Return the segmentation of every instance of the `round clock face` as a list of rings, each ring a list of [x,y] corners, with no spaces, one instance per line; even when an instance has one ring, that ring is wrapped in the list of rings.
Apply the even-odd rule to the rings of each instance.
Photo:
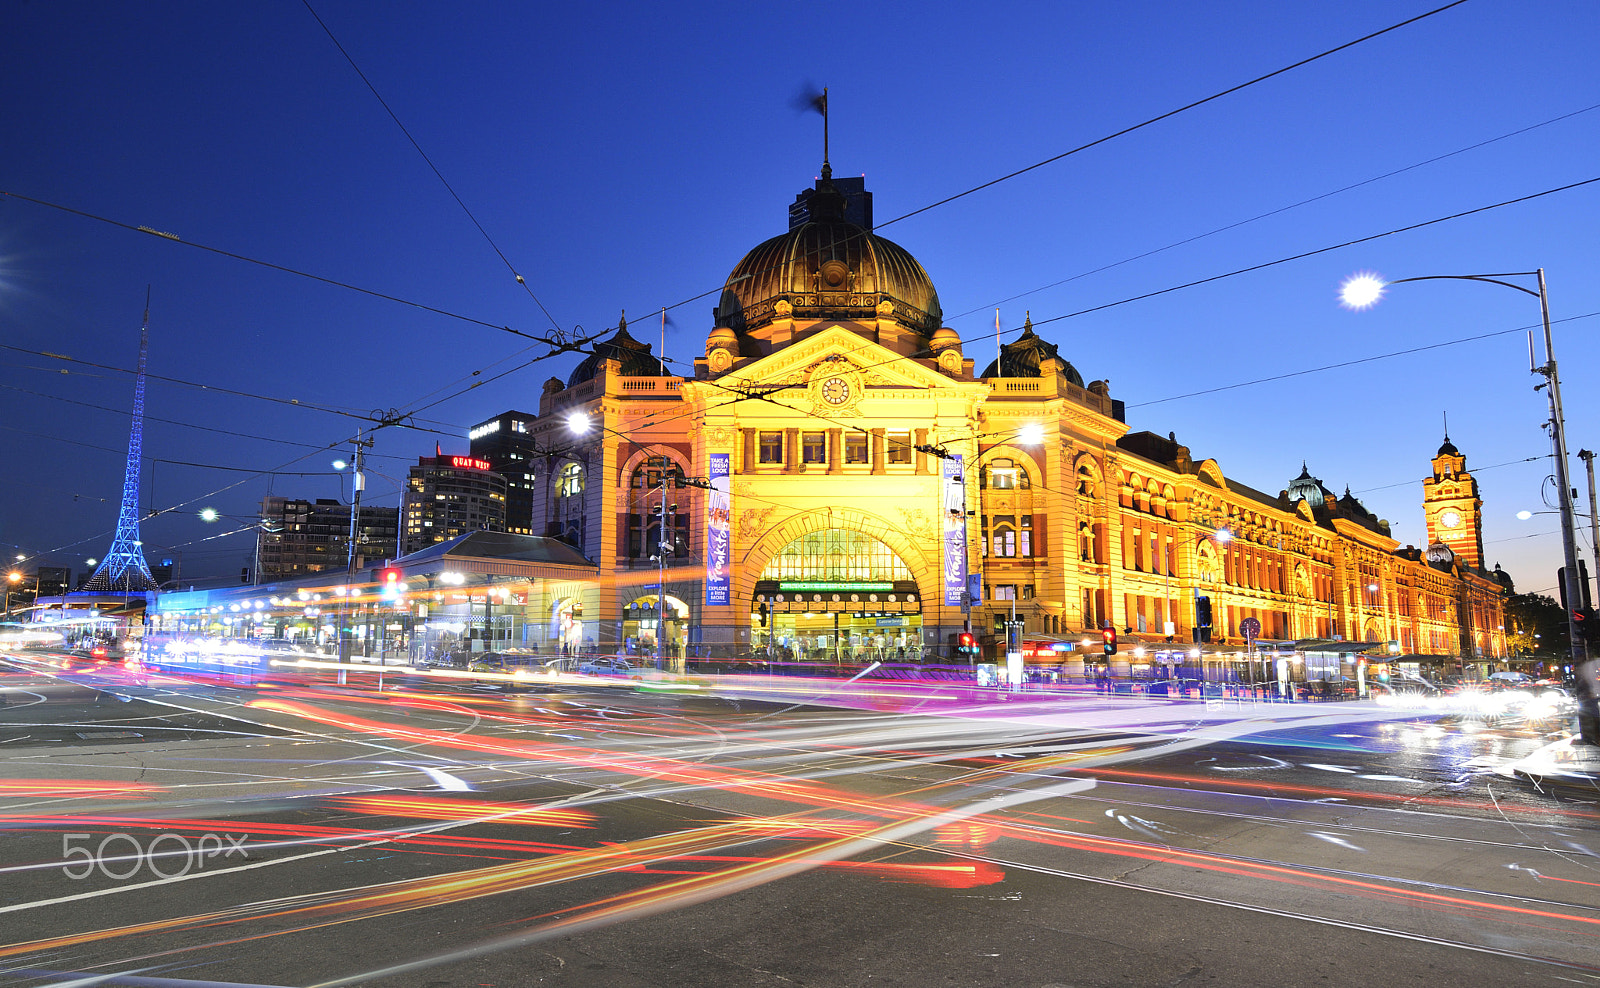
[[[1442,526],[1449,529],[1454,529],[1460,526],[1462,521],[1460,513],[1454,510],[1447,510],[1440,513],[1439,517],[1439,521]]]
[[[841,405],[847,402],[851,395],[850,384],[844,379],[836,377],[829,379],[822,384],[821,393],[823,399],[832,405]]]

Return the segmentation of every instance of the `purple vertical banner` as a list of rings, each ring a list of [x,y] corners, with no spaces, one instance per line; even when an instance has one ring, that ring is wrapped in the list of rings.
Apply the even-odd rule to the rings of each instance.
[[[967,588],[967,523],[965,489],[963,478],[963,457],[957,454],[943,460],[943,548],[944,600],[945,606],[960,606],[963,601],[963,594]]]
[[[730,571],[731,561],[731,496],[730,455],[726,453],[714,453],[709,456],[709,484],[707,526],[708,544],[706,562],[705,604],[709,606],[728,605],[731,601]]]

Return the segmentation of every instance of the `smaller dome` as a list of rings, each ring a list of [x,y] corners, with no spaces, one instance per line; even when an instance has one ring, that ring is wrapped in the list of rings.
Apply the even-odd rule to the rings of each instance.
[[[1446,433],[1443,443],[1435,456],[1451,455],[1458,456],[1461,454],[1458,449],[1450,440]]]
[[[1307,464],[1303,461],[1301,474],[1292,481],[1287,490],[1289,500],[1291,503],[1304,499],[1311,508],[1322,507],[1332,494],[1318,479],[1310,475]]]
[[[737,335],[733,329],[726,327],[716,327],[708,336],[706,346],[707,353],[715,349],[728,349],[737,353],[739,348]]]
[[[960,354],[962,342],[956,331],[948,327],[942,327],[934,332],[930,338],[928,350],[934,357],[938,357],[943,352],[947,350],[953,350]]]
[[[595,344],[594,351],[577,366],[569,377],[567,384],[569,388],[593,379],[598,375],[603,362],[608,359],[619,360],[622,375],[631,377],[670,376],[662,365],[652,354],[651,346],[633,339],[627,332],[625,316],[621,321],[617,332],[609,339]]]
[[[1042,377],[1041,366],[1045,359],[1056,359],[1062,366],[1062,371],[1069,382],[1079,387],[1084,387],[1083,378],[1070,362],[1061,359],[1055,345],[1044,340],[1034,333],[1030,316],[1025,323],[1023,333],[1013,342],[1002,346],[1000,358],[990,364],[979,377],[983,378],[1006,377]]]

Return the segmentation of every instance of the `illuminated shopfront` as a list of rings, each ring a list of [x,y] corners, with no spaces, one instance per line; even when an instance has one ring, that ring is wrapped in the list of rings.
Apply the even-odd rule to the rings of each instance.
[[[919,589],[906,564],[886,544],[858,531],[829,529],[808,534],[789,543],[770,560],[755,586],[751,611],[751,639],[757,652],[771,658],[831,662],[917,659],[922,654],[922,604]]]

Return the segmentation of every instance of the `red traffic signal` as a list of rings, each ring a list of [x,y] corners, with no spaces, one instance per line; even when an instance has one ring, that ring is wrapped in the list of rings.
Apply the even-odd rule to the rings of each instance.
[[[1102,628],[1103,648],[1104,654],[1109,655],[1114,655],[1117,651],[1117,633],[1114,628],[1110,627]]]
[[[1583,641],[1590,644],[1594,644],[1600,641],[1600,633],[1596,629],[1600,621],[1594,608],[1590,607],[1583,607],[1571,610],[1571,618],[1578,637]]]
[[[966,654],[971,654],[976,653],[977,649],[976,639],[971,633],[963,632],[958,635],[957,643],[959,652]]]
[[[402,569],[392,567],[380,570],[378,574],[378,581],[381,588],[385,590],[394,590],[398,589],[403,577]]]

